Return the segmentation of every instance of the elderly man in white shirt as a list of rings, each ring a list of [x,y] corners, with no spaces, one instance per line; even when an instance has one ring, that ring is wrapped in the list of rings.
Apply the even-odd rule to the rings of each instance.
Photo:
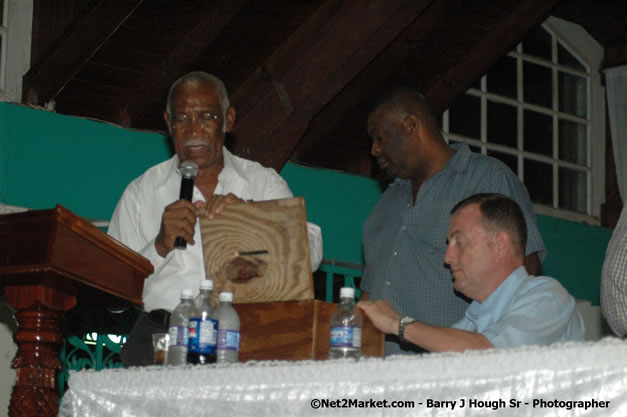
[[[220,214],[226,205],[240,202],[288,198],[293,196],[286,182],[272,169],[231,154],[224,146],[225,133],[233,128],[236,112],[230,105],[224,84],[217,77],[201,72],[193,72],[183,76],[171,86],[164,118],[172,138],[176,154],[170,159],[152,167],[128,186],[115,209],[109,228],[109,234],[150,260],[155,272],[146,279],[143,294],[145,314],[140,314],[121,355],[125,366],[148,365],[152,363],[151,333],[166,331],[169,314],[178,303],[181,289],[186,288],[197,290],[200,282],[205,276],[200,227],[196,217],[197,207],[204,205],[210,219]],[[180,163],[187,160],[195,162],[199,168],[194,184],[192,202],[178,198],[181,184]],[[320,227],[308,222],[308,231],[312,269],[317,270],[322,258],[322,240]],[[176,237],[183,237],[188,243],[186,250],[174,250]]]

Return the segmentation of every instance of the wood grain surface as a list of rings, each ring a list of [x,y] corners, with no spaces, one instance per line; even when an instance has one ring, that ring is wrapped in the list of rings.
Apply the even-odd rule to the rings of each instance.
[[[305,360],[309,359],[327,360],[330,342],[330,317],[338,305],[318,300],[297,301],[239,304],[234,306],[239,316],[241,324],[240,330],[241,334],[239,359],[241,363],[250,360]],[[366,315],[362,315],[363,320],[362,341],[362,357],[382,357],[385,337],[372,323]]]
[[[213,294],[216,299],[220,291],[229,290],[233,292],[235,303],[241,303],[314,299],[305,205],[302,196],[293,198],[228,205],[223,212],[212,220],[207,219],[203,214],[199,214],[206,273],[214,282]],[[266,254],[238,256],[238,252],[265,250]]]

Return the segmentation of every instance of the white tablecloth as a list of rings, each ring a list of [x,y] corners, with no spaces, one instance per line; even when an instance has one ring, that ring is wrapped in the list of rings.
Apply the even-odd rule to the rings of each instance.
[[[572,343],[547,347],[529,347],[507,350],[474,351],[461,354],[435,354],[355,361],[252,362],[227,366],[208,366],[158,367],[71,372],[69,380],[69,390],[62,399],[60,417],[199,416],[365,416],[519,416],[627,416],[627,342],[609,338],[595,343]]]

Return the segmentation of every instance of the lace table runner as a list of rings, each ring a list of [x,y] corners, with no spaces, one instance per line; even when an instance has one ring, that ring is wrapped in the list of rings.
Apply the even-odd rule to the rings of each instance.
[[[286,362],[251,362],[227,366],[155,367],[71,372],[68,389],[62,401],[60,417],[147,416],[272,416],[494,416],[627,416],[627,343],[611,337],[595,343],[570,343],[552,346],[411,356],[396,356],[384,359]]]

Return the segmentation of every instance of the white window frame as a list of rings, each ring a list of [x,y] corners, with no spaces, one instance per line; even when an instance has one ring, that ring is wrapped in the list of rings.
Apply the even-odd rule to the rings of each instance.
[[[7,14],[8,4],[8,0],[4,0],[2,7],[3,9],[2,14],[3,18],[0,22],[0,31],[1,39],[0,46],[1,50],[0,57],[0,92],[4,92],[5,88],[5,78],[7,63],[7,55],[6,51],[8,31],[7,30],[7,24],[8,18]]]
[[[557,208],[557,196],[559,192],[555,183],[553,189],[553,206],[534,204],[535,213],[596,225],[600,225],[600,208],[605,199],[605,112],[604,89],[601,83],[600,69],[603,57],[603,47],[580,26],[551,16],[542,24],[543,28],[554,35],[562,46],[582,61],[587,70],[585,74],[556,64],[551,65],[563,72],[585,75],[588,79],[587,94],[588,101],[587,120],[559,113],[561,119],[583,120],[587,121],[587,160],[585,168],[588,174],[587,193],[587,213],[579,213]],[[473,146],[480,146],[483,154],[487,152],[487,98],[491,101],[511,104],[517,107],[519,121],[522,120],[522,109],[532,109],[544,114],[550,114],[557,122],[557,113],[540,107],[487,93],[485,75],[481,80],[481,90],[471,89],[466,94],[479,97],[481,105],[481,136],[479,140],[449,133],[449,114],[448,110],[443,114],[442,125],[444,135],[447,140],[463,141]],[[522,150],[522,124],[519,122],[518,143],[518,150],[490,143],[489,149],[501,151],[518,156],[518,171],[522,181],[523,173],[523,156],[528,157]],[[553,158],[534,155],[527,159],[547,162],[553,165],[554,181],[558,182],[558,166],[568,166],[568,163]],[[511,54],[518,57],[521,53],[520,43]],[[557,137],[559,126],[555,121],[554,126],[554,137]],[[553,57],[557,52],[557,42],[553,42]],[[518,90],[522,90],[522,80],[519,79]],[[553,89],[557,89],[557,80],[554,78]],[[534,61],[530,56],[525,55],[525,60]],[[557,100],[557,90],[552,96]],[[521,61],[517,59],[518,65],[522,65]],[[558,71],[552,71],[555,77]],[[553,155],[557,155],[557,148]],[[546,65],[543,61],[538,63]]]
[[[584,61],[589,68],[588,103],[588,110],[587,115],[589,123],[588,150],[588,161],[590,170],[589,183],[589,212],[592,216],[537,205],[533,205],[537,213],[565,218],[568,220],[581,221],[592,224],[600,225],[601,206],[605,200],[605,152],[606,146],[605,111],[605,90],[601,82],[601,68],[604,52],[603,47],[579,25],[560,19],[552,17],[542,25],[557,37],[562,45],[572,53]]]
[[[22,87],[23,77],[28,71],[30,67],[33,7],[33,0],[4,0],[4,23],[3,30],[2,61],[0,65],[0,101],[22,102]]]

